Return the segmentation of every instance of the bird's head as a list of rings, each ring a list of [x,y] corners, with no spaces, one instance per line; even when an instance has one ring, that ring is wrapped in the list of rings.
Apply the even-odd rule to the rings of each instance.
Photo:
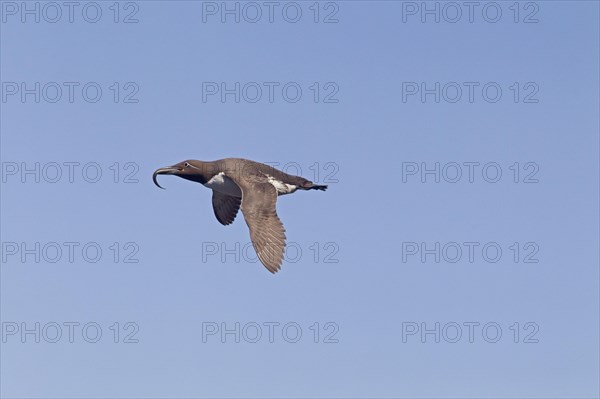
[[[157,183],[157,175],[175,175],[185,179],[205,184],[210,178],[210,171],[205,162],[194,160],[186,160],[171,166],[160,168],[155,171],[153,175],[153,183],[160,188],[164,188]]]

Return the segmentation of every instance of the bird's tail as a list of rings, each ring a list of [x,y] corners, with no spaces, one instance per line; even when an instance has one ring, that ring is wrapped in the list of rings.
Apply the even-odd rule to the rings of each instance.
[[[318,190],[325,191],[328,187],[328,185],[320,185],[310,182],[310,183],[303,186],[302,188],[305,190]]]

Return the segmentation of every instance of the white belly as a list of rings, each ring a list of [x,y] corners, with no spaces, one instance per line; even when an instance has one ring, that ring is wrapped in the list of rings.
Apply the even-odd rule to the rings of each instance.
[[[238,197],[242,196],[239,186],[222,172],[210,179],[204,186],[227,195]]]
[[[272,184],[276,189],[278,193],[278,195],[283,195],[292,193],[296,191],[297,190],[297,186],[284,183],[270,176],[268,178],[268,182]]]

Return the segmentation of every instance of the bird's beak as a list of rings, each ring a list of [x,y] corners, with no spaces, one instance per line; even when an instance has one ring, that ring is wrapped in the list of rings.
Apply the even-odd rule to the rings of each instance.
[[[157,181],[157,177],[158,175],[162,175],[177,174],[177,173],[180,169],[176,167],[172,166],[168,167],[162,168],[160,168],[156,170],[153,174],[153,181],[156,186],[162,189],[165,189],[159,185]]]

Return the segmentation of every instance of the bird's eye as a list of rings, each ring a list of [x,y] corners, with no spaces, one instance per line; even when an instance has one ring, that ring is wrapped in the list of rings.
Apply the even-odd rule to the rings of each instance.
[[[184,165],[186,167],[190,167],[190,164],[187,162],[185,162]]]

